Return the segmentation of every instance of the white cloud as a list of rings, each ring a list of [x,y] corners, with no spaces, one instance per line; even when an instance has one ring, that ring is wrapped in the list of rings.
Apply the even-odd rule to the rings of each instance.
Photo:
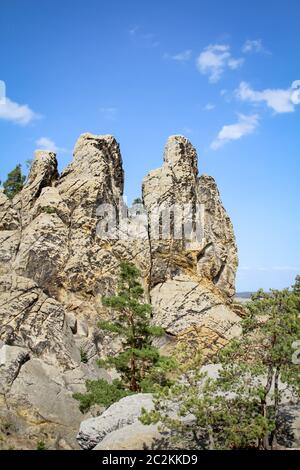
[[[289,266],[282,266],[268,267],[264,267],[258,266],[260,267],[255,267],[241,266],[243,267],[239,267],[239,271],[250,271],[269,272],[291,272],[295,271],[296,272],[300,272],[300,268],[299,267]]]
[[[0,109],[0,119],[1,119],[13,122],[17,124],[25,126],[31,122],[35,119],[41,117],[33,111],[28,105],[21,105],[13,101],[6,97],[6,98],[1,100]]]
[[[0,105],[3,104],[5,104],[6,90],[6,85],[4,81],[0,80]]]
[[[215,140],[212,142],[211,147],[214,151],[218,149],[230,141],[235,140],[239,140],[244,136],[253,133],[257,127],[259,122],[259,116],[256,114],[247,116],[239,113],[238,118],[239,116],[238,122],[230,125],[224,125],[218,134]]]
[[[115,107],[101,107],[100,110],[101,113],[106,120],[115,120],[117,115],[118,109]]]
[[[220,80],[221,77],[226,69],[227,68],[234,70],[238,68],[243,64],[244,60],[241,58],[237,59],[231,56],[230,47],[231,46],[219,44],[214,45],[210,45],[203,50],[197,59],[197,67],[200,72],[204,75],[208,75],[210,83],[215,83]]]
[[[261,39],[256,39],[254,40],[247,40],[244,44],[242,48],[242,52],[247,54],[248,53],[256,53],[271,54],[270,51],[269,51],[264,47]]]
[[[216,106],[214,104],[208,103],[208,105],[207,103],[203,109],[206,111],[213,111],[211,110],[215,109]]]
[[[237,59],[232,58],[228,60],[228,66],[231,70],[235,70],[242,66],[243,62],[244,64],[244,60],[243,58]]]
[[[43,149],[46,149],[55,152],[57,152],[58,148],[54,142],[50,139],[46,137],[42,137],[38,139],[37,139],[35,143],[38,146]]]
[[[296,105],[300,104],[300,80],[295,80],[292,84],[291,89],[292,87],[292,90],[291,101]]]
[[[299,267],[291,266],[276,266],[272,269],[275,271],[291,271],[300,272],[300,268]]]
[[[47,137],[41,137],[35,141],[35,143],[39,148],[43,149],[57,153],[58,152],[64,153],[67,152],[67,149],[60,147],[57,146],[54,141]]]
[[[300,103],[299,96],[299,90],[292,87],[287,89],[267,89],[260,91],[256,91],[251,88],[249,84],[245,82],[241,82],[239,87],[236,91],[236,96],[242,101],[246,101],[250,102],[255,103],[265,102],[267,106],[277,113],[283,113],[292,112],[295,110],[295,106]]]
[[[168,59],[171,59],[178,62],[185,62],[189,60],[190,60],[192,54],[192,50],[188,50],[190,49],[186,50],[174,55],[165,54],[164,57]]]

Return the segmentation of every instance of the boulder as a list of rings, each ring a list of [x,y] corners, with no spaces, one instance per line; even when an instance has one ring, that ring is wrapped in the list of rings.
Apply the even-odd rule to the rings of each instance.
[[[141,423],[135,423],[116,430],[105,436],[104,439],[92,450],[142,450],[151,449],[155,444],[161,440],[161,436],[157,425],[144,425]]]
[[[119,429],[124,429],[125,427],[134,423],[139,423],[139,417],[141,414],[142,409],[149,411],[153,408],[152,394],[136,394],[124,398],[110,406],[103,414],[96,418],[91,418],[82,422],[80,428],[77,438],[79,445],[84,449],[92,449],[104,439],[108,435]]]
[[[11,346],[3,344],[0,348],[0,393],[4,393],[11,387],[13,383],[17,378],[21,368],[30,358],[30,354],[28,349]]]
[[[82,414],[79,410],[77,401],[72,398],[72,392],[67,390],[65,383],[61,375],[57,373],[57,368],[39,359],[32,359],[24,364],[6,396],[7,400],[15,410],[19,416],[24,416],[33,423],[37,424],[41,424],[45,422],[54,423],[59,425],[76,429],[82,419]]]
[[[22,348],[4,345],[0,350],[0,448],[8,448],[12,446],[18,449],[36,449],[39,442],[44,442],[47,448],[61,448],[56,442],[62,435],[69,448],[77,449],[77,444],[75,438],[76,432],[83,417],[78,408],[78,402],[72,397],[72,392],[66,385],[64,378],[56,367],[36,358],[30,359],[29,352]]]

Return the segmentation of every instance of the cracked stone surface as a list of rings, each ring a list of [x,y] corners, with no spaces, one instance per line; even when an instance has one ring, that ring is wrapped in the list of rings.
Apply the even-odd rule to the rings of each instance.
[[[192,330],[195,335],[195,328],[207,327],[203,330],[210,334],[205,339],[205,344],[213,341],[216,334],[222,340],[229,340],[240,332],[239,324],[240,318],[232,307],[232,297],[235,292],[235,275],[238,263],[237,250],[232,224],[221,203],[218,189],[212,177],[206,176],[198,176],[197,156],[196,151],[190,142],[183,136],[173,136],[168,139],[165,149],[163,166],[149,173],[143,182],[143,195],[144,203],[149,215],[149,228],[151,253],[150,296],[153,307],[153,322],[164,327],[169,333],[184,336]],[[172,237],[157,239],[151,215],[156,210],[157,205],[184,208],[186,204],[190,204],[193,219],[198,220],[202,227],[201,236],[194,240],[189,235],[180,240],[175,238],[176,228]]]
[[[125,209],[123,201],[124,175],[120,148],[115,138],[109,135],[94,135],[86,133],[80,136],[75,146],[73,160],[59,176],[56,156],[53,152],[37,151],[26,183],[22,191],[11,201],[0,190],[0,340],[7,346],[19,349],[9,369],[2,367],[2,391],[0,409],[5,409],[12,421],[17,420],[20,429],[29,429],[36,436],[43,431],[44,422],[34,421],[27,408],[31,406],[51,424],[50,414],[42,412],[43,403],[35,400],[29,389],[25,408],[24,391],[32,381],[40,389],[41,397],[45,397],[47,388],[64,396],[71,407],[79,407],[71,396],[73,391],[83,391],[85,379],[97,377],[111,378],[97,368],[96,359],[120,350],[122,346],[119,340],[97,328],[99,318],[108,319],[112,313],[102,306],[101,297],[114,293],[117,284],[119,264],[125,260],[135,263],[140,270],[146,298],[153,306],[153,322],[165,327],[173,345],[178,340],[197,340],[199,347],[215,351],[239,333],[240,317],[232,303],[237,265],[237,251],[232,224],[221,202],[217,186],[212,177],[198,175],[198,160],[196,150],[184,136],[170,136],[166,145],[162,167],[149,173],[143,181],[143,206],[130,208],[128,220],[120,220],[121,233],[139,234],[138,238],[113,238],[99,234],[97,229],[100,219],[98,209],[101,204],[113,204],[117,218]],[[199,243],[187,237],[180,241],[172,234],[163,240],[158,238],[152,217],[156,207],[162,204],[169,206],[190,204],[193,221],[204,215],[203,237]],[[14,410],[21,410],[21,418],[5,405],[8,399],[14,402]],[[80,360],[82,350],[89,361],[83,365]],[[30,360],[25,360],[22,354],[29,354]],[[205,213],[198,213],[202,204]],[[65,447],[71,446],[69,436]],[[56,446],[52,435],[50,444]]]

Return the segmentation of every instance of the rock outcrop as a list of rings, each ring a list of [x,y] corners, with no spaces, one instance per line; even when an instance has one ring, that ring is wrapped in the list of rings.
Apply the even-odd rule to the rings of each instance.
[[[191,143],[182,136],[171,136],[166,145],[163,167],[150,173],[143,181],[143,203],[127,211],[123,201],[124,176],[119,146],[113,136],[83,134],[75,145],[73,162],[59,176],[54,152],[37,151],[24,189],[11,201],[0,190],[0,341],[7,347],[18,348],[9,366],[1,367],[0,394],[5,411],[25,429],[26,425],[36,436],[48,423],[53,446],[53,422],[62,429],[73,429],[79,418],[73,409],[77,404],[72,397],[72,392],[82,390],[86,379],[105,375],[95,364],[97,357],[110,354],[122,347],[120,342],[97,328],[98,318],[108,318],[110,312],[102,306],[101,297],[115,292],[120,262],[126,260],[134,263],[140,268],[146,299],[153,305],[153,322],[164,327],[168,333],[161,347],[171,349],[176,341],[194,339],[209,354],[221,347],[231,338],[239,334],[240,318],[232,304],[237,263],[237,251],[231,222],[221,203],[217,187],[213,179],[207,176],[198,176],[197,154]],[[61,401],[47,411],[43,408],[47,390],[64,398],[68,404],[66,413],[72,413],[75,419],[68,422],[68,416],[60,411]],[[35,399],[30,390],[31,382],[39,387],[39,398]],[[44,419],[32,419],[31,408]],[[83,352],[88,364],[81,362]],[[67,437],[68,447],[74,445]],[[62,431],[63,437],[70,434]],[[165,233],[165,224],[169,225]]]
[[[58,364],[65,369],[72,368],[80,361],[80,355],[78,349],[76,348],[72,333],[67,324],[64,310],[62,305],[54,299],[49,297],[39,288],[35,282],[30,279],[12,274],[0,277],[0,334],[1,338],[6,344],[29,348],[32,353],[38,357],[46,357],[50,361]]]
[[[231,299],[235,292],[235,275],[238,263],[235,239],[232,224],[221,203],[218,190],[213,178],[206,176],[198,176],[197,156],[196,151],[190,142],[182,136],[172,136],[168,140],[165,150],[163,166],[157,170],[150,172],[143,182],[143,200],[149,216],[149,238],[151,250],[151,268],[149,285],[151,302],[153,306],[154,322],[162,326],[171,334],[185,337],[189,335],[205,344],[205,350],[220,346],[239,333],[239,318],[232,308]],[[157,224],[160,216],[163,222]],[[190,225],[185,223],[190,220]]]

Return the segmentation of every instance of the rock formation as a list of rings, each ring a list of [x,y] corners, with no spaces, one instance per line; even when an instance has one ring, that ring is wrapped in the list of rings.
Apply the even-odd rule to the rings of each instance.
[[[198,177],[197,158],[196,150],[188,140],[181,136],[172,136],[168,140],[165,150],[163,166],[157,170],[150,172],[143,182],[143,196],[145,205],[149,215],[149,238],[151,250],[151,269],[149,285],[155,323],[164,327],[170,334],[183,335],[188,334],[200,339],[209,348],[238,334],[239,330],[239,320],[231,305],[231,300],[235,292],[235,275],[238,263],[235,239],[231,222],[221,203],[218,190],[213,178],[206,176]],[[158,207],[175,207],[175,211],[187,207],[190,212],[190,220],[197,220],[202,210],[202,232],[196,241],[192,239],[192,231],[189,239],[184,236],[179,240],[171,236],[159,241],[151,224],[156,220],[157,214],[152,218],[150,213]]]
[[[20,446],[24,436],[35,436],[37,441],[41,433],[52,447],[64,448],[77,447],[74,440],[81,418],[77,404],[72,397],[72,392],[84,389],[86,378],[109,377],[94,364],[97,357],[107,355],[119,348],[121,344],[97,328],[97,320],[110,314],[102,305],[100,297],[115,292],[119,263],[124,260],[134,262],[140,270],[147,298],[153,306],[153,322],[164,327],[167,334],[160,346],[170,350],[177,339],[193,338],[208,354],[221,347],[240,332],[240,318],[232,303],[237,262],[237,252],[232,225],[221,203],[216,183],[210,176],[198,176],[196,151],[188,140],[181,136],[170,137],[166,146],[163,165],[160,169],[150,172],[143,182],[143,212],[131,210],[127,219],[123,217],[127,210],[122,201],[124,178],[119,145],[112,136],[83,134],[75,145],[73,162],[59,176],[54,152],[40,151],[36,153],[25,187],[12,201],[0,191],[0,342],[0,386],[0,423],[7,418],[18,430],[20,440],[13,445]],[[180,238],[172,215],[170,221],[170,234],[160,237],[164,222],[163,212],[173,207],[184,211],[188,208],[191,224],[187,234],[179,223]],[[113,209],[117,228],[106,235],[97,229],[106,217],[105,204]],[[199,220],[203,226],[200,240],[196,235]],[[87,358],[87,365],[81,362],[82,350]],[[39,396],[35,397],[31,383],[36,385]],[[54,406],[55,396],[62,397]]]

